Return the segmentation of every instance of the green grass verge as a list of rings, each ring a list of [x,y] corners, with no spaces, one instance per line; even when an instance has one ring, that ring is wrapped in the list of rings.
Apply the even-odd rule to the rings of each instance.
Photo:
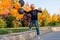
[[[22,27],[18,28],[4,28],[0,29],[0,35],[6,34],[13,33],[23,32],[29,30],[29,28],[27,27]],[[34,26],[32,29],[35,30]]]

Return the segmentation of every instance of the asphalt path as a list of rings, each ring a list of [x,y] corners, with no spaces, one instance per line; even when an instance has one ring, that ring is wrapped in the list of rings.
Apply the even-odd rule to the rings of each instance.
[[[54,32],[48,33],[40,37],[42,38],[40,40],[60,40],[60,31],[58,31]],[[38,40],[36,37],[35,39],[32,40]]]

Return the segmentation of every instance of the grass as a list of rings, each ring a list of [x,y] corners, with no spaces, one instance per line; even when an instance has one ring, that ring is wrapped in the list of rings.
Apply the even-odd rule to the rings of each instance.
[[[13,33],[23,32],[29,30],[29,28],[27,27],[22,27],[18,28],[1,28],[0,31],[0,35],[6,34]],[[35,30],[34,26],[32,29]]]

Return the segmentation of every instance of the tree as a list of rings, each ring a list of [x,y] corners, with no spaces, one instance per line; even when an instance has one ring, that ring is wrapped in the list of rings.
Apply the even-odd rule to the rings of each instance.
[[[41,21],[40,16],[43,14],[39,12],[38,13],[38,25],[41,26],[42,25],[41,23],[42,19]],[[38,10],[43,10],[40,8],[38,8]]]
[[[58,21],[58,17],[55,12],[52,16],[52,21]]]
[[[14,26],[12,22],[17,18],[14,17],[10,14],[5,17],[3,17],[6,22],[8,28],[9,27],[13,27]]]
[[[4,20],[0,15],[0,28],[3,28],[7,27],[6,21],[4,21]]]
[[[43,16],[44,14],[44,20],[42,22],[42,26],[44,23],[45,26],[49,24],[48,23],[52,20],[49,20],[51,16],[50,15],[46,9],[47,8],[45,8],[42,14]]]
[[[60,24],[60,15],[58,15],[58,20]]]
[[[27,3],[26,3],[23,8],[25,11],[29,12],[31,9],[30,5]]]

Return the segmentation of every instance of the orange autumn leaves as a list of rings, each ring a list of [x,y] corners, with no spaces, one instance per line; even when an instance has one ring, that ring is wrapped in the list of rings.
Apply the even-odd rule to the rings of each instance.
[[[11,8],[12,6],[12,0],[2,0],[3,6],[5,8]]]
[[[2,0],[0,0],[0,14],[2,14],[3,10],[3,5]]]
[[[14,16],[16,16],[17,12],[18,14],[17,10],[13,8],[14,9],[11,9],[9,13]]]
[[[27,3],[26,3],[23,8],[23,9],[27,11],[27,12],[31,10],[30,5]]]
[[[2,0],[0,0],[0,8],[4,6],[3,5]]]
[[[16,17],[17,19],[20,19],[23,18],[24,14],[20,14],[18,13],[18,9],[21,8],[21,4],[20,4],[17,2],[14,4],[14,8],[9,12]],[[22,8],[28,12],[29,11],[32,9],[30,7],[29,4],[27,3]],[[15,8],[15,9],[14,9]],[[13,11],[13,12],[12,12]]]
[[[0,15],[7,15],[9,12],[13,16],[18,18],[22,18],[23,17],[23,14],[20,15],[18,12],[18,9],[21,8],[21,4],[19,2],[15,2],[14,4],[12,3],[12,1],[17,1],[17,0],[0,0]],[[13,7],[15,7],[15,9]],[[12,4],[13,4],[13,5]]]
[[[10,14],[13,14],[11,15],[17,18],[18,19],[24,18],[23,17],[24,14],[20,14],[18,13],[18,9],[21,8],[21,4],[17,1],[19,0],[12,0],[14,1],[13,5],[14,9],[13,7],[10,11]]]
[[[0,15],[3,15],[1,14],[6,15],[9,13],[13,16],[20,19],[24,17],[22,16],[25,14],[20,14],[18,13],[18,9],[21,8],[21,4],[17,1],[19,0],[0,0]],[[27,12],[31,10],[30,6],[27,2],[22,8],[27,11]],[[41,18],[42,19],[43,19],[42,15]],[[14,3],[11,2],[14,1]],[[14,7],[14,8],[13,9],[13,7]],[[7,10],[6,11],[6,9],[7,9]]]
[[[23,15],[25,14],[21,14],[21,16],[18,12],[18,10],[17,10],[14,8],[10,10],[10,14],[13,14],[11,15],[19,19],[23,18]]]
[[[18,9],[21,8],[21,5],[18,1],[18,0],[0,0],[0,15],[7,15],[9,13],[13,16],[19,19],[23,18],[23,15],[25,14],[20,14],[18,13]],[[27,11],[27,12],[31,10],[30,6],[27,2],[22,8]],[[43,16],[41,16],[41,19],[43,19]],[[14,3],[11,2],[13,1]],[[14,7],[14,8],[13,9],[13,7]]]
[[[16,8],[18,10],[20,7],[21,9],[21,4],[17,2],[18,3],[14,3],[15,10]]]
[[[0,15],[7,15],[9,10],[7,9],[11,8],[12,4],[12,0],[0,0]]]

